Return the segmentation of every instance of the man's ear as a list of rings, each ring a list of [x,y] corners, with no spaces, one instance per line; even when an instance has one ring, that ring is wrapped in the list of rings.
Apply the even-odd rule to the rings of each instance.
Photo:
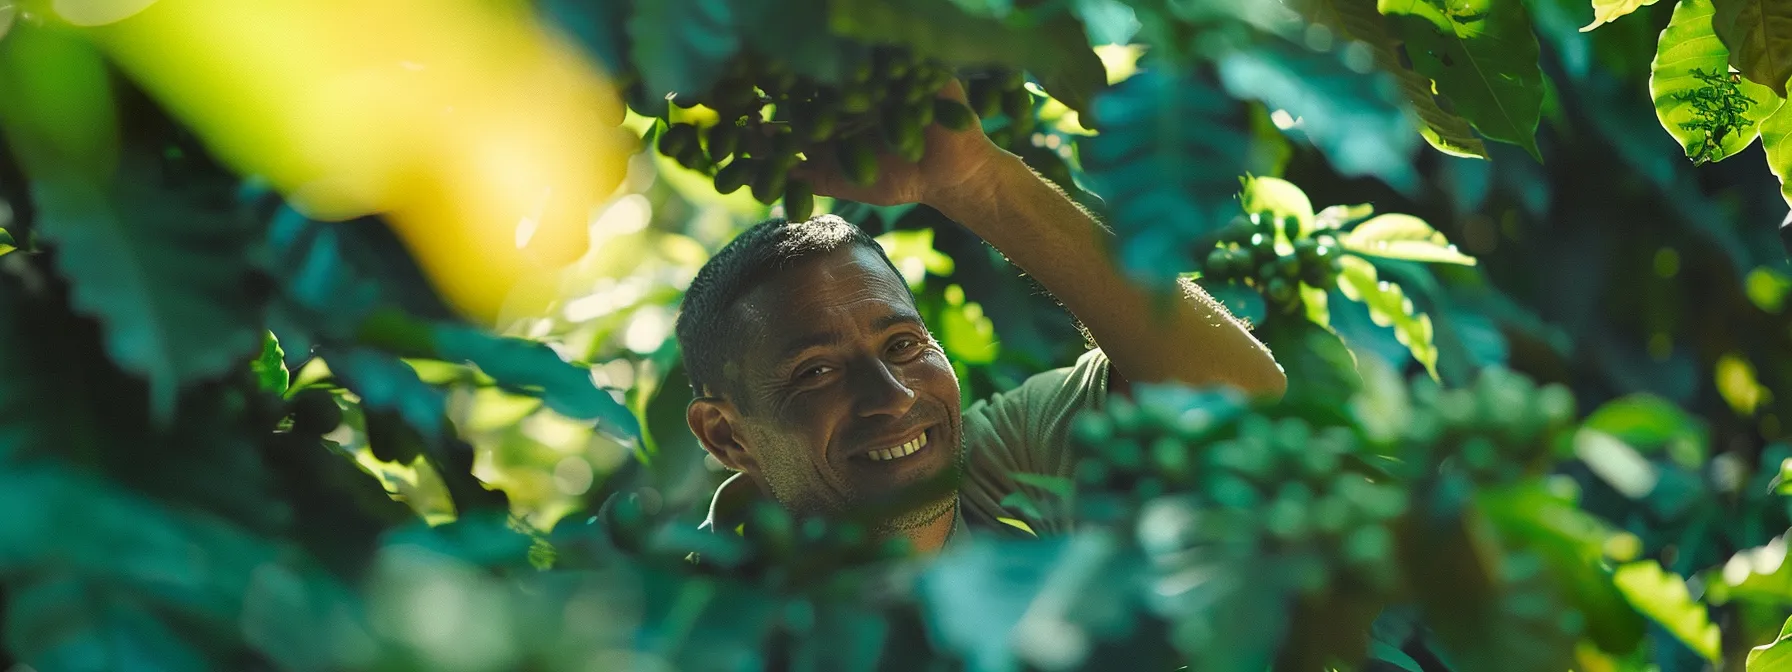
[[[687,424],[702,446],[724,466],[735,471],[757,473],[757,463],[741,442],[737,416],[731,404],[724,400],[711,397],[699,397],[692,400],[687,407]]]

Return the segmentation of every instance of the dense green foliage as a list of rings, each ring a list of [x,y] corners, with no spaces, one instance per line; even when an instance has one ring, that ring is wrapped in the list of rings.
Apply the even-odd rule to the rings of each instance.
[[[1792,61],[1792,14],[1777,0],[1256,0],[1011,2],[1004,0],[543,0],[527,4],[615,77],[642,143],[623,189],[592,222],[593,250],[566,272],[552,313],[473,325],[449,310],[385,222],[308,220],[255,177],[229,174],[174,114],[72,33],[0,12],[0,668],[44,670],[959,669],[1792,670],[1787,419],[1792,418],[1792,275],[1774,227],[1791,201],[1792,113],[1782,104]],[[1022,474],[1008,538],[987,534],[934,559],[867,542],[864,530],[758,510],[745,536],[697,530],[720,472],[689,437],[671,314],[697,266],[739,229],[766,216],[833,212],[880,236],[952,359],[968,403],[1072,358],[1086,346],[1074,323],[991,248],[926,206],[877,207],[816,197],[788,171],[826,150],[861,183],[873,180],[880,151],[918,160],[928,123],[982,128],[1113,227],[1116,259],[1143,284],[1190,277],[1251,322],[1290,376],[1284,400],[1254,403],[1227,390],[1145,385],[1075,424],[1080,461],[1071,480]],[[1074,535],[1033,529],[1051,513],[1076,520]],[[958,77],[966,104],[935,98]]]

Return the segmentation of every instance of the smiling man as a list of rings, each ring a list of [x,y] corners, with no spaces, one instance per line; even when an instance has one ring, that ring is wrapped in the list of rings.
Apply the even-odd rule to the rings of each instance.
[[[696,396],[687,409],[687,423],[707,451],[736,474],[717,491],[706,526],[718,531],[735,530],[751,501],[769,497],[797,515],[864,520],[879,537],[905,536],[921,551],[931,551],[978,529],[1014,531],[999,518],[1019,519],[1040,534],[1063,531],[1063,521],[1030,519],[999,505],[1008,494],[1022,489],[1014,473],[1068,476],[1074,464],[1068,430],[1077,411],[1098,406],[1130,381],[1233,385],[1253,394],[1279,395],[1287,382],[1269,352],[1235,319],[1196,286],[1184,282],[1177,297],[1167,302],[1127,282],[1110,258],[1110,234],[1062,191],[987,139],[975,124],[965,132],[929,127],[925,157],[919,164],[882,156],[878,182],[866,188],[852,184],[819,151],[800,173],[820,194],[880,205],[922,203],[936,208],[992,244],[1054,295],[1083,324],[1098,345],[1070,367],[1039,373],[1018,388],[960,410],[958,382],[946,354],[924,324],[906,284],[878,244],[858,228],[829,215],[802,222],[768,221],[742,234],[704,265],[689,289],[677,324],[677,335]],[[963,100],[955,83],[946,95]]]

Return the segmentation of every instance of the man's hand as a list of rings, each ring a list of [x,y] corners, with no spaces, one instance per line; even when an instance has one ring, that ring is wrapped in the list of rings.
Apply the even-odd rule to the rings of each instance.
[[[807,160],[792,170],[791,177],[811,183],[815,194],[883,206],[911,203],[931,203],[957,192],[987,174],[986,166],[1004,152],[986,137],[973,113],[973,123],[965,131],[953,131],[937,123],[925,128],[925,152],[920,163],[911,163],[890,152],[880,152],[878,159],[878,179],[869,186],[861,186],[848,179],[838,163],[834,143],[826,143],[806,153]],[[941,89],[940,97],[964,103],[966,98],[961,84],[954,79]]]

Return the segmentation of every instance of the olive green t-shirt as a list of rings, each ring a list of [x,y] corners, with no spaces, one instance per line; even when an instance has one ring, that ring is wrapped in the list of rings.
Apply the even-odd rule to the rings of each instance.
[[[964,448],[969,454],[966,482],[960,487],[957,520],[949,543],[959,541],[969,534],[988,532],[1005,536],[1026,535],[1049,536],[1069,532],[1069,511],[1051,490],[1022,482],[1028,474],[1070,480],[1075,464],[1070,435],[1074,418],[1083,409],[1101,407],[1107,395],[1110,365],[1105,353],[1096,348],[1079,357],[1074,365],[1036,374],[1014,389],[976,402],[962,412]],[[760,495],[751,481],[737,473],[718,488],[704,527],[712,529],[734,529],[747,506]],[[1016,492],[1024,494],[1030,508],[1008,498]]]

